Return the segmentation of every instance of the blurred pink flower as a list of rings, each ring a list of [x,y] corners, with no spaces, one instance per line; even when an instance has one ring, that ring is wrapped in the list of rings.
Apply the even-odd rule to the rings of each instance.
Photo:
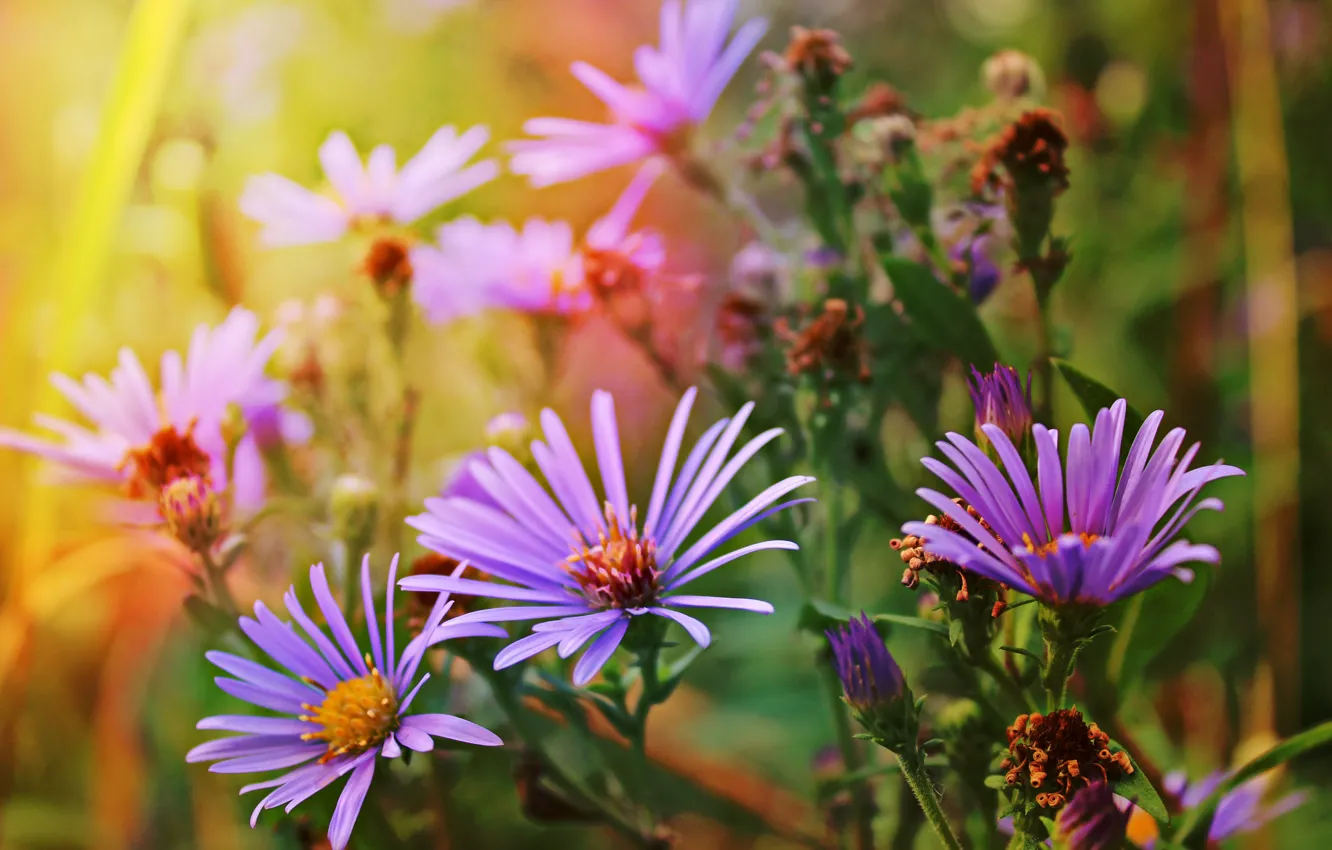
[[[276,331],[257,339],[258,321],[252,312],[238,307],[217,327],[197,326],[185,358],[175,351],[167,351],[161,358],[160,388],[155,392],[138,357],[126,347],[109,379],[88,373],[81,383],[59,373],[52,375],[52,383],[91,424],[91,428],[43,414],[36,414],[35,422],[61,439],[52,440],[0,428],[0,445],[54,460],[70,478],[123,484],[134,498],[155,498],[158,493],[143,488],[163,482],[140,480],[150,460],[162,475],[203,472],[219,490],[227,485],[223,424],[230,406],[238,405],[247,419],[268,420],[286,392],[284,384],[266,377],[263,370],[280,340]],[[237,504],[244,509],[264,499],[264,471],[252,433],[237,445],[234,485]]]
[[[364,163],[349,137],[341,131],[333,132],[319,149],[319,158],[334,197],[304,188],[287,178],[271,173],[251,177],[238,203],[242,212],[265,226],[260,240],[269,247],[279,247],[337,240],[353,226],[365,220],[409,224],[442,205],[493,179],[499,171],[495,160],[485,160],[464,168],[468,160],[486,143],[490,135],[484,126],[473,127],[460,136],[452,125],[438,130],[415,156],[398,171],[393,148],[384,144],[373,149]]]
[[[649,189],[664,169],[660,162],[645,163],[611,210],[588,229],[582,245],[576,244],[571,226],[566,222],[529,219],[519,231],[506,221],[487,224],[468,216],[442,225],[437,232],[437,244],[413,247],[410,260],[415,273],[412,292],[429,322],[441,324],[494,307],[530,312],[572,313],[590,308],[593,296],[584,274],[584,248],[619,252],[644,272],[655,272],[664,264],[665,254],[660,237],[653,231],[630,232],[631,222]]]
[[[659,47],[643,45],[634,53],[639,85],[627,86],[615,81],[602,71],[582,61],[572,64],[571,73],[609,108],[613,122],[606,124],[545,116],[527,121],[523,130],[538,138],[510,142],[512,171],[527,176],[535,187],[545,187],[655,155],[675,152],[686,146],[691,129],[707,118],[727,84],[766,32],[767,22],[757,18],[742,25],[728,45],[726,40],[734,20],[738,0],[690,0],[687,7],[679,0],[666,0],[661,9]]]

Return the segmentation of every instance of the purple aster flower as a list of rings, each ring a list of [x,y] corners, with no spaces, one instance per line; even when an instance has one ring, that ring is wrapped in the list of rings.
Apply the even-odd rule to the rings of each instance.
[[[781,434],[781,429],[767,430],[728,458],[752,410],[753,402],[707,429],[676,472],[696,389],[690,388],[679,403],[667,434],[643,524],[628,495],[613,400],[609,393],[596,391],[591,404],[594,440],[605,500],[601,503],[562,422],[553,411],[545,410],[540,417],[546,441],[532,443],[533,454],[555,498],[508,453],[496,447],[488,451],[489,464],[474,464],[471,470],[502,510],[461,498],[427,500],[427,512],[409,519],[424,547],[471,564],[505,583],[434,576],[413,576],[400,582],[404,590],[449,591],[536,605],[490,609],[462,615],[456,624],[543,619],[531,633],[498,653],[494,666],[500,670],[557,645],[563,658],[592,642],[573,670],[576,685],[592,679],[618,647],[634,617],[653,615],[678,622],[701,647],[711,641],[707,626],[679,609],[726,608],[772,613],[772,605],[760,600],[683,594],[685,586],[722,565],[759,550],[799,548],[795,542],[779,540],[756,543],[708,558],[737,535],[773,513],[807,499],[773,504],[813,478],[795,475],[771,486],[688,545],[687,541],[728,484],[758,450]]]
[[[1060,811],[1057,820],[1057,833],[1062,845],[1072,850],[1118,850],[1123,846],[1127,831],[1130,815],[1117,799],[1108,783],[1101,781],[1094,782],[1077,791]]]
[[[968,295],[974,304],[982,304],[998,286],[1002,279],[1002,271],[992,257],[996,249],[997,238],[992,234],[986,233],[959,241],[950,248],[948,253],[949,259],[956,263],[963,263],[969,271]]]
[[[434,134],[417,155],[397,170],[394,149],[384,144],[375,148],[364,163],[349,137],[343,132],[333,132],[319,149],[319,157],[334,197],[309,190],[284,177],[270,173],[251,177],[239,201],[241,211],[265,226],[260,239],[269,247],[277,247],[335,241],[361,221],[389,221],[404,225],[415,221],[433,210],[493,179],[499,171],[495,160],[485,160],[464,168],[465,163],[489,140],[486,127],[474,127],[459,136],[453,126],[445,126]]]
[[[530,218],[520,231],[505,221],[487,225],[469,216],[444,224],[437,231],[437,244],[416,246],[410,254],[415,276],[412,294],[430,322],[444,323],[494,307],[564,314],[588,309],[594,301],[584,270],[584,251],[617,252],[642,271],[653,274],[663,266],[666,257],[660,237],[653,231],[630,232],[631,222],[650,188],[664,170],[659,163],[644,164],[609,212],[590,227],[581,245],[576,244],[570,224]]]
[[[904,533],[921,536],[929,552],[1052,604],[1085,603],[1102,606],[1138,592],[1173,574],[1186,582],[1193,574],[1181,564],[1219,562],[1217,549],[1175,538],[1196,512],[1224,508],[1216,497],[1195,501],[1206,484],[1244,471],[1220,463],[1194,470],[1188,468],[1200,449],[1196,443],[1179,457],[1186,432],[1178,428],[1170,430],[1153,453],[1152,446],[1165,413],[1157,411],[1148,416],[1132,444],[1120,474],[1120,454],[1127,404],[1121,400],[1098,413],[1093,434],[1083,423],[1072,428],[1066,462],[1061,466],[1057,432],[1038,424],[1031,429],[1038,455],[1035,483],[1009,437],[997,425],[985,424],[981,429],[1002,462],[1008,477],[974,443],[953,432],[937,444],[953,467],[927,457],[921,462],[967,503],[960,505],[938,490],[920,489],[917,494],[959,525],[965,534],[921,522],[905,523]],[[989,531],[967,512],[968,503],[989,524]]]
[[[258,340],[258,320],[250,311],[236,307],[218,327],[197,326],[185,357],[172,350],[161,357],[160,388],[155,391],[137,355],[123,348],[109,381],[97,375],[87,374],[81,383],[61,374],[52,375],[52,383],[91,424],[92,428],[38,414],[35,422],[60,438],[56,441],[0,428],[0,444],[54,460],[71,479],[121,483],[132,498],[156,500],[162,486],[183,475],[206,475],[217,490],[227,486],[226,453],[223,425],[229,407],[237,404],[247,416],[263,416],[285,396],[285,386],[263,374],[280,338],[275,331]],[[243,439],[237,448],[235,495],[239,507],[254,507],[263,497],[265,473],[252,435]]]
[[[547,117],[531,119],[523,127],[528,134],[542,138],[510,142],[512,171],[527,176],[535,187],[548,186],[656,155],[676,153],[688,143],[689,132],[707,118],[727,84],[767,30],[766,20],[754,19],[742,25],[728,45],[726,41],[736,14],[737,0],[690,0],[687,5],[677,0],[666,0],[661,7],[659,46],[640,46],[634,56],[639,85],[625,86],[586,62],[574,62],[571,73],[610,109],[611,124]]]
[[[206,658],[231,676],[214,679],[225,693],[284,716],[222,715],[201,719],[196,728],[241,733],[200,744],[186,755],[187,762],[214,761],[209,770],[218,773],[250,773],[292,769],[278,777],[243,786],[241,793],[272,788],[251,814],[252,828],[262,810],[284,805],[287,811],[348,773],[327,834],[335,850],[345,848],[375,771],[376,757],[397,758],[405,747],[422,753],[434,749],[433,736],[483,746],[497,746],[503,742],[492,732],[470,721],[444,714],[409,714],[410,705],[429,675],[416,676],[427,648],[452,637],[505,635],[497,626],[442,624],[451,602],[441,593],[422,631],[396,655],[393,596],[398,558],[390,566],[382,639],[373,596],[368,555],[361,569],[362,598],[371,652],[363,651],[331,593],[322,563],[310,568],[311,589],[328,627],[326,633],[303,610],[294,588],[289,589],[283,600],[301,632],[256,601],[254,619],[242,617],[239,622],[246,635],[282,668],[282,672],[227,652],[209,651]]]
[[[1265,803],[1272,777],[1269,773],[1254,778],[1222,797],[1216,808],[1209,833],[1209,842],[1219,842],[1239,834],[1256,830],[1268,822],[1296,808],[1305,802],[1308,795],[1303,792],[1289,794],[1271,803]],[[1178,771],[1166,775],[1163,783],[1167,792],[1178,797],[1184,809],[1190,809],[1198,805],[1214,791],[1227,776],[1224,772],[1216,772],[1197,782],[1189,783],[1184,772]]]
[[[987,424],[995,425],[1007,435],[1011,441],[1020,445],[1025,438],[1033,423],[1031,385],[1031,376],[1028,372],[1025,388],[1015,367],[996,364],[993,372],[982,374],[973,365],[972,376],[968,381],[968,389],[974,407],[978,437],[983,426]]]
[[[902,697],[905,690],[905,681],[902,673],[870,619],[862,612],[860,619],[852,618],[846,626],[826,632],[833,654],[836,669],[848,703],[861,713],[870,713]]]

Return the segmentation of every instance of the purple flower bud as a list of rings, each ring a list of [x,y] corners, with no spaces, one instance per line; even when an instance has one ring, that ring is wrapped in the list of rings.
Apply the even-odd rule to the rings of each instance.
[[[863,715],[869,715],[903,697],[906,689],[903,674],[867,615],[862,612],[860,619],[852,618],[845,627],[827,632],[839,677],[848,703]]]
[[[1102,781],[1095,781],[1075,793],[1059,814],[1056,825],[1057,836],[1069,850],[1118,850],[1124,843],[1130,815],[1127,810],[1121,810],[1109,785]]]
[[[1021,445],[1033,425],[1031,386],[1031,376],[1029,372],[1025,389],[1016,368],[996,363],[994,372],[982,374],[972,366],[972,377],[968,382],[968,388],[975,410],[977,435],[981,435],[981,427],[988,424],[995,425],[1017,445]]]

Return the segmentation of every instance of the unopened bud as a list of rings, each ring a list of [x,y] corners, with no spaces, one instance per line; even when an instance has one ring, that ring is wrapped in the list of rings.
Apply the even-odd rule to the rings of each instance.
[[[374,483],[357,475],[342,475],[334,481],[330,498],[330,509],[335,537],[347,545],[349,557],[358,557],[367,552],[374,539],[378,519],[379,491]]]
[[[919,723],[913,698],[902,673],[870,619],[862,613],[861,618],[852,618],[845,627],[827,632],[835,669],[843,687],[845,701],[852,708],[861,724],[883,746],[894,751],[903,751],[916,745]]]
[[[194,474],[176,479],[162,487],[159,499],[160,512],[172,536],[193,552],[206,553],[210,550],[221,534],[221,510],[216,496],[206,478]]]
[[[1044,76],[1039,66],[1033,58],[1023,52],[1012,49],[1006,49],[993,54],[982,66],[981,75],[987,89],[998,98],[1004,100],[1012,100],[1028,95],[1039,96],[1044,90]]]
[[[494,416],[485,426],[485,437],[490,444],[504,450],[522,462],[530,455],[529,445],[533,436],[531,424],[521,413],[510,411]]]

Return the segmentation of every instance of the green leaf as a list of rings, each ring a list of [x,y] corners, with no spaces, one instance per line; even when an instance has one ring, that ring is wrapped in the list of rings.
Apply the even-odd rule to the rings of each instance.
[[[997,775],[989,775],[985,777],[984,785],[989,788],[1000,791],[1006,790],[1009,786],[1005,777]]]
[[[1004,645],[1000,647],[1001,651],[1022,655],[1030,658],[1034,660],[1039,664],[1043,664],[1044,660],[1038,655],[1026,649],[1018,647]]]
[[[1092,378],[1066,361],[1058,358],[1052,358],[1052,363],[1081,403],[1088,416],[1094,418],[1101,409],[1108,408],[1123,397],[1104,384]],[[1125,434],[1136,434],[1144,422],[1144,416],[1130,404],[1127,409],[1125,423]],[[1124,440],[1123,451],[1127,452],[1132,440]]]
[[[890,623],[895,625],[927,631],[946,637],[950,634],[949,627],[942,623],[911,616],[892,614],[880,614],[871,616],[872,621]]]
[[[986,329],[970,300],[936,278],[930,269],[918,263],[897,257],[881,257],[881,264],[891,280],[896,296],[902,303],[908,316],[916,323],[922,340],[938,349],[955,355],[962,361],[982,369],[991,369],[999,358]]]
[[[827,631],[833,629],[848,622],[856,614],[848,608],[822,599],[810,599],[802,609],[798,622],[799,629],[821,636]]]
[[[1131,801],[1161,824],[1166,826],[1170,821],[1169,813],[1163,801],[1140,766],[1132,758],[1130,753],[1130,761],[1134,768],[1134,772],[1125,776],[1115,783],[1115,793]]]

